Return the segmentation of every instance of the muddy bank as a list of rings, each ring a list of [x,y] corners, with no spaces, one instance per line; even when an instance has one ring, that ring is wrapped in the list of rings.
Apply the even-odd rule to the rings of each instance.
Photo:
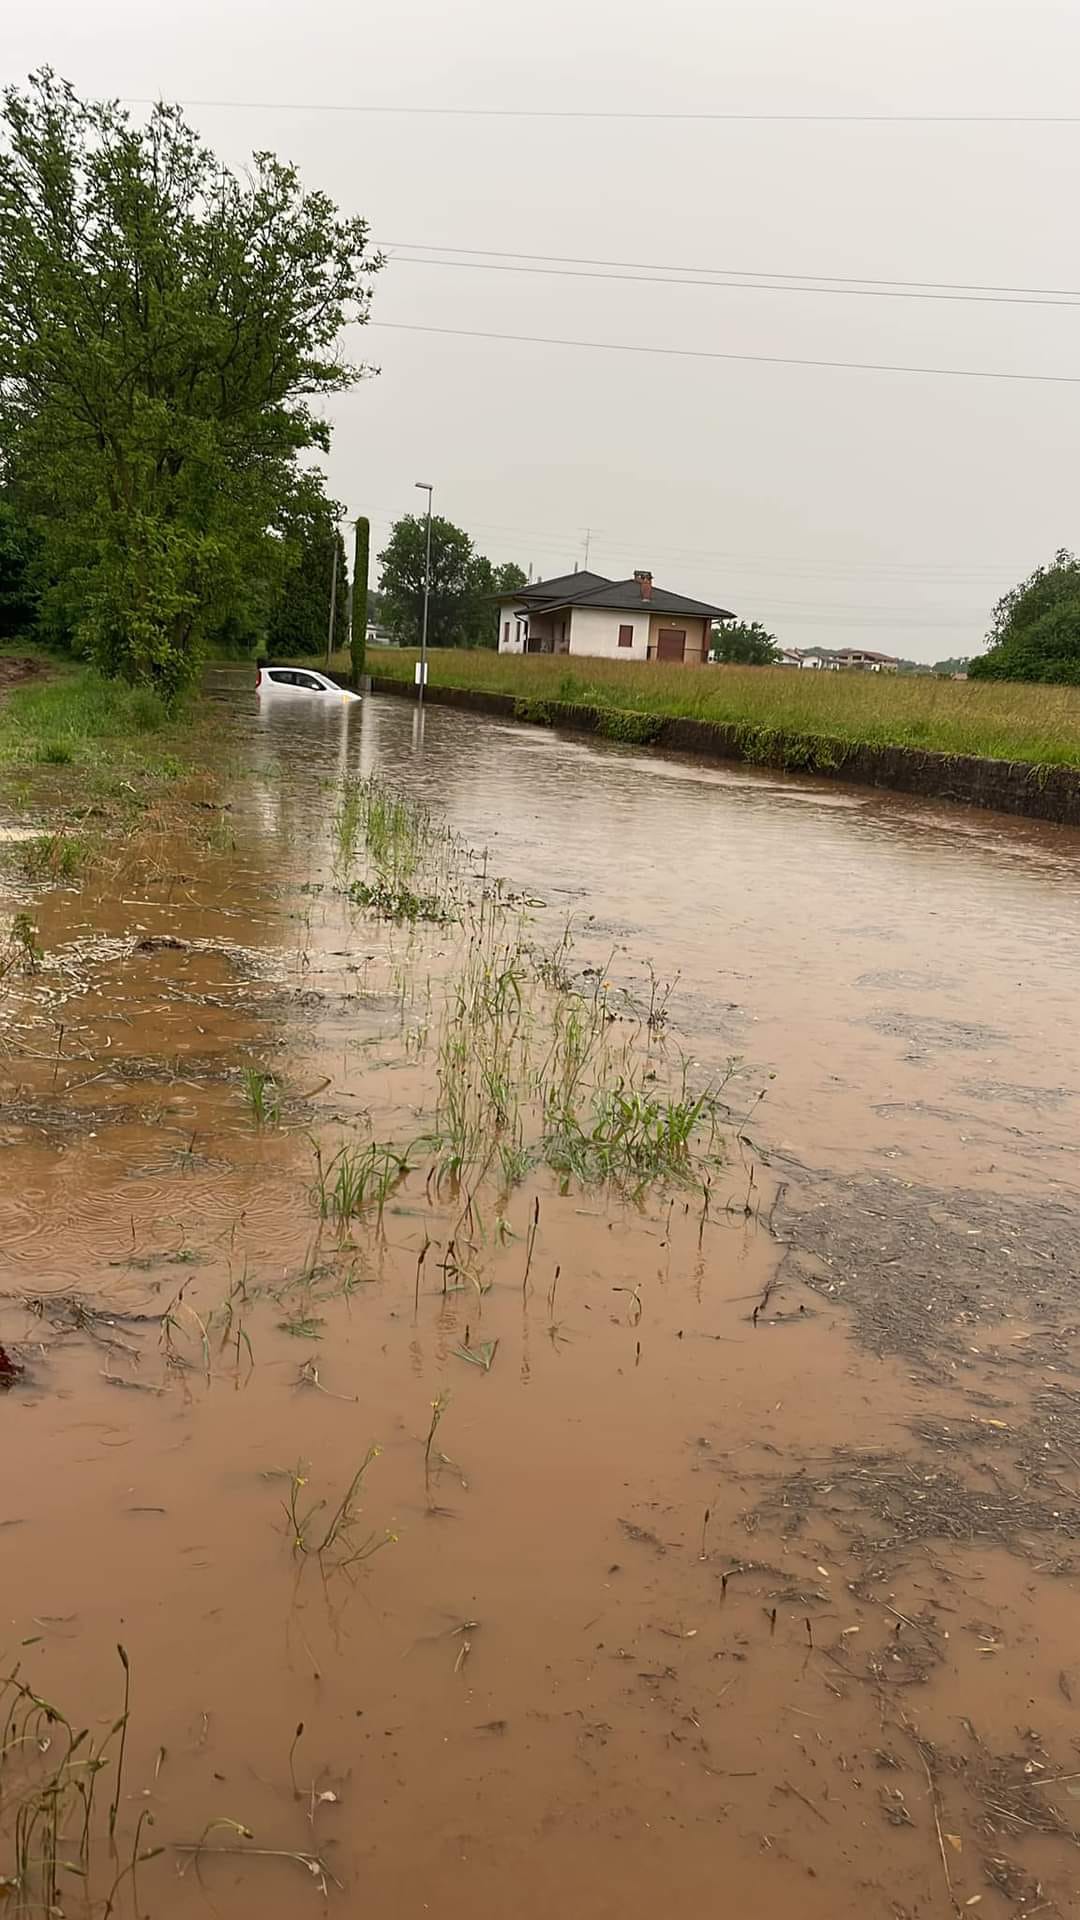
[[[671,718],[542,700],[526,700],[482,690],[429,686],[426,702],[559,728],[716,759],[794,771],[1068,825],[1080,825],[1080,772],[1073,768],[947,755],[905,747],[861,746],[838,740],[713,724],[689,718]],[[415,690],[397,679],[372,676],[374,691],[415,699]]]

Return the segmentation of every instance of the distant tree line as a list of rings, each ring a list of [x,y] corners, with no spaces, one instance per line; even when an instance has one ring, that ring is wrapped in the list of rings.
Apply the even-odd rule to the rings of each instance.
[[[153,684],[168,698],[190,681],[206,646],[309,648],[325,645],[331,568],[341,514],[309,456],[329,448],[329,429],[318,402],[353,385],[366,370],[343,362],[336,347],[345,321],[364,322],[380,257],[370,252],[365,221],[341,216],[325,194],[304,191],[294,169],[263,153],[238,177],[214,157],[173,106],[160,105],[139,125],[115,104],[84,101],[46,69],[22,91],[8,87],[0,105],[0,633],[30,632],[94,661],[104,672]],[[343,565],[338,587],[344,622],[347,597]]]

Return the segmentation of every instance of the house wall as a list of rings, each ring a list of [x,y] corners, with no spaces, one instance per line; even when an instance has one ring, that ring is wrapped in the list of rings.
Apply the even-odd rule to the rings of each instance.
[[[680,615],[668,615],[652,612],[649,616],[649,644],[651,657],[656,658],[657,637],[660,631],[670,629],[686,631],[685,665],[701,664],[703,658],[707,656],[712,623],[706,618]]]
[[[579,607],[572,609],[570,629],[570,652],[581,655],[643,661],[648,657],[650,617],[647,612],[622,611]],[[621,625],[631,625],[634,630],[633,645],[628,648],[618,646],[619,630]]]
[[[520,601],[509,601],[500,604],[498,610],[499,624],[498,631],[499,637],[498,646],[500,652],[520,653],[524,651],[524,640],[528,625],[527,617],[519,616]],[[507,623],[510,629],[509,640],[505,639]]]

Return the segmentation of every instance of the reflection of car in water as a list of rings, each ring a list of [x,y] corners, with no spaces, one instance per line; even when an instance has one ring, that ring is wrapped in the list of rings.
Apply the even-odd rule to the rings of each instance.
[[[350,702],[358,700],[360,696],[351,690],[344,688],[315,670],[278,667],[262,667],[258,672],[256,687],[260,696],[291,698],[306,698],[310,696],[332,696],[341,701]]]

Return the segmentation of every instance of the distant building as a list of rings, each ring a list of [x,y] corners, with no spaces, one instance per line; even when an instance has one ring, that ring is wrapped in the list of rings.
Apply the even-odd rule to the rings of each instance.
[[[845,648],[836,651],[833,656],[836,666],[842,670],[852,670],[885,673],[897,673],[899,665],[898,657],[858,648]]]
[[[787,648],[778,648],[775,655],[774,664],[782,667],[799,669],[806,663],[798,650]]]
[[[594,573],[581,572],[529,584],[501,598],[499,605],[499,651],[503,653],[549,653],[698,665],[708,659],[713,621],[733,618],[729,611],[655,586],[651,572],[642,569],[628,579],[614,582]]]
[[[898,671],[900,662],[896,657],[859,648],[850,647],[837,650],[820,648],[806,649],[799,656],[799,666],[808,669],[840,671],[845,670],[894,673]]]

